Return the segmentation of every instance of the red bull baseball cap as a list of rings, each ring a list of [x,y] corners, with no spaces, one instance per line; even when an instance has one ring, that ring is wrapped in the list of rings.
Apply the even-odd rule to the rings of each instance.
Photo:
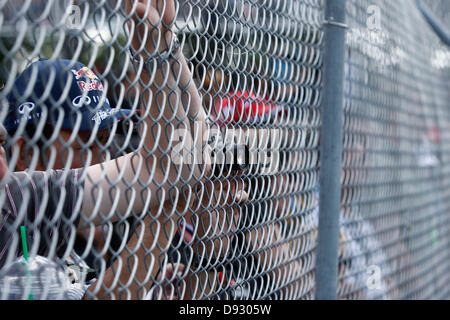
[[[132,112],[127,109],[112,109],[109,103],[103,84],[94,72],[82,63],[69,60],[54,60],[42,59],[35,62],[22,72],[16,80],[11,91],[7,97],[9,106],[4,125],[8,132],[15,131],[23,121],[28,122],[26,126],[30,124],[38,125],[42,121],[53,125],[62,120],[61,127],[65,129],[84,131],[92,131],[96,125],[99,130],[111,127],[114,122],[124,118]]]

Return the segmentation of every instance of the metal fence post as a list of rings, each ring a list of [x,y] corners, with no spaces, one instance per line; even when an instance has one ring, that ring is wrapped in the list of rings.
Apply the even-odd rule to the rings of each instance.
[[[343,119],[344,65],[346,26],[345,22],[346,10],[346,0],[326,0],[325,5],[324,38],[324,80],[321,134],[321,143],[320,152],[321,162],[320,169],[319,230],[317,256],[316,291],[316,300],[334,300],[337,296],[338,254],[339,219],[341,188]]]

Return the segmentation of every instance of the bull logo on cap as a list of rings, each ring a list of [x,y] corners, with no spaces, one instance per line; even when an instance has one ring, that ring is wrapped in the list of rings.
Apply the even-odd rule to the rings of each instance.
[[[86,67],[82,67],[81,69],[77,71],[75,70],[71,70],[72,72],[75,76],[78,81],[81,77],[86,77],[93,80],[98,78],[94,72],[90,69]]]
[[[87,67],[82,67],[82,68],[77,71],[78,70],[71,70],[77,80],[81,81],[77,81],[77,83],[79,87],[82,92],[96,90],[103,91],[104,89],[103,85],[96,75],[92,70]],[[88,78],[88,82],[82,81],[80,80],[80,78]]]

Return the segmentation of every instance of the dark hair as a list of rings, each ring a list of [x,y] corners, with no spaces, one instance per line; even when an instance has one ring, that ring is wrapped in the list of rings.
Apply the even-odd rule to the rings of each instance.
[[[141,139],[139,131],[139,126],[142,121],[135,115],[129,119],[119,122],[115,133],[115,137],[112,143],[108,148],[111,153],[111,158],[114,159],[126,154],[136,151],[140,143]],[[43,128],[42,133],[37,137],[35,137],[38,126],[31,121],[25,128],[21,135],[28,142],[34,138],[35,140],[32,145],[36,145],[41,152],[39,154],[39,159],[44,165],[48,163],[48,159],[46,151],[52,144],[48,142],[56,128],[52,124],[46,123]],[[131,139],[127,145],[125,145],[125,139],[127,135],[129,126],[132,121],[134,124]],[[11,139],[6,139],[10,142],[5,147],[6,156],[10,160],[12,155],[11,150]],[[11,137],[16,134],[17,129],[8,132],[8,136]],[[29,166],[28,159],[27,160],[27,167]],[[30,145],[26,148],[29,149]]]
[[[36,144],[41,151],[45,148],[45,144],[47,143],[54,131],[54,127],[50,124],[45,123],[41,134],[36,141]],[[31,140],[35,135],[37,131],[37,126],[32,123],[28,124],[21,135],[25,138],[27,142]],[[10,139],[8,139],[9,143],[6,145],[5,150],[7,158],[11,160],[11,146]],[[48,161],[47,157],[45,152],[39,152],[39,156],[42,163],[47,163]],[[16,134],[17,129],[8,132],[8,136],[10,137]],[[27,166],[29,165],[27,162]]]

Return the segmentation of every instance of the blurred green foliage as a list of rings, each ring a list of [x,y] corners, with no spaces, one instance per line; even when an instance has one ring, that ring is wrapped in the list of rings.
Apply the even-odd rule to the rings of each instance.
[[[127,53],[125,49],[126,41],[125,35],[118,36],[116,40],[102,43],[95,42],[79,34],[73,35],[66,33],[64,40],[64,44],[58,56],[61,59],[71,59],[76,58],[75,60],[83,63],[87,65],[94,60],[94,67],[100,74],[105,68],[112,55],[114,55],[111,72],[116,75],[121,73]],[[48,58],[52,57],[57,49],[59,38],[54,34],[48,34],[40,47],[37,56],[32,56],[32,52],[36,51],[37,42],[32,35],[27,35],[18,49],[12,52],[15,45],[16,39],[14,36],[4,35],[0,36],[0,80],[3,85],[11,74],[13,61],[19,65],[19,68],[14,76],[17,77],[24,68],[35,60],[41,58]],[[82,48],[78,57],[73,57],[80,42],[82,43]]]

